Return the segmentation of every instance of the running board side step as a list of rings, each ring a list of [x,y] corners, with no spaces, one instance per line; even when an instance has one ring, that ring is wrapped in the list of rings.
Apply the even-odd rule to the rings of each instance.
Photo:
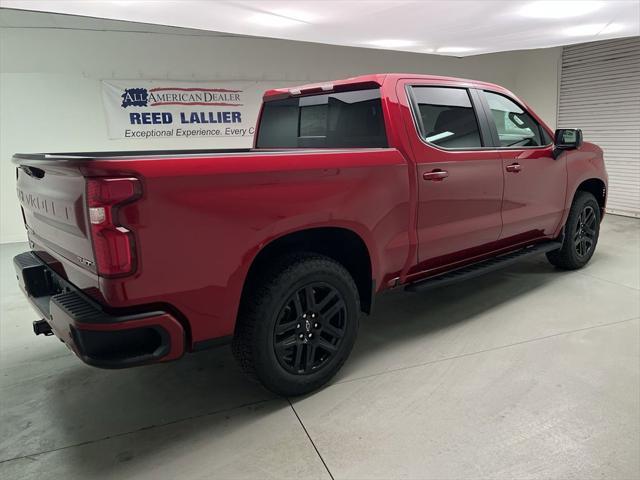
[[[561,248],[563,242],[553,241],[549,241],[524,248],[505,254],[447,272],[410,284],[405,287],[405,291],[416,292],[420,292],[456,283],[462,281],[480,276],[516,263],[526,258],[543,253],[549,252]]]

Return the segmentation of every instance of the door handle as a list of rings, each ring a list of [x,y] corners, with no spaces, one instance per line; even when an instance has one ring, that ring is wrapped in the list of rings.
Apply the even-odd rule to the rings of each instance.
[[[423,175],[423,179],[429,181],[441,181],[448,177],[449,175],[448,171],[442,170],[440,169],[436,169],[430,172],[425,172]]]
[[[506,166],[506,171],[508,172],[517,173],[521,171],[522,169],[521,165],[517,163],[516,163]]]

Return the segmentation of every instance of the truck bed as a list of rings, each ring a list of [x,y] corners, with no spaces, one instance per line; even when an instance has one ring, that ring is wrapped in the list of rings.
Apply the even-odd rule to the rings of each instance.
[[[112,311],[129,313],[144,308],[159,308],[187,318],[193,326],[189,340],[192,348],[197,342],[232,334],[243,279],[260,246],[304,224],[308,228],[348,228],[360,232],[374,232],[385,254],[380,260],[382,271],[395,271],[406,262],[406,233],[409,222],[409,169],[405,157],[395,148],[315,149],[250,149],[172,150],[16,154],[13,159],[18,168],[17,187],[32,249],[38,257],[72,284]],[[108,278],[97,274],[88,207],[88,182],[104,178],[139,179],[140,197],[117,208],[117,228],[131,232],[134,263],[133,274]]]

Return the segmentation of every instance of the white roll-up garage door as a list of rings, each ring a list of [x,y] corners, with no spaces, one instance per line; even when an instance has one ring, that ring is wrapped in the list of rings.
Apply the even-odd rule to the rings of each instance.
[[[594,142],[602,148],[609,176],[609,189],[607,210],[612,213],[640,217],[640,37],[621,39],[563,47],[558,116],[558,128],[581,128],[586,141]]]

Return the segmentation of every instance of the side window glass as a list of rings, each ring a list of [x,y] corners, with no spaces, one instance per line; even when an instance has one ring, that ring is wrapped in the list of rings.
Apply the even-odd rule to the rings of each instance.
[[[547,140],[548,135],[543,135],[543,130],[540,126],[530,115],[514,102],[505,96],[486,91],[485,95],[490,108],[494,122],[496,126],[501,147],[510,147],[540,146],[549,143]]]
[[[443,148],[477,148],[482,146],[479,128],[476,116],[466,89],[442,87],[413,87],[412,91],[422,126],[422,136],[425,141]]]

